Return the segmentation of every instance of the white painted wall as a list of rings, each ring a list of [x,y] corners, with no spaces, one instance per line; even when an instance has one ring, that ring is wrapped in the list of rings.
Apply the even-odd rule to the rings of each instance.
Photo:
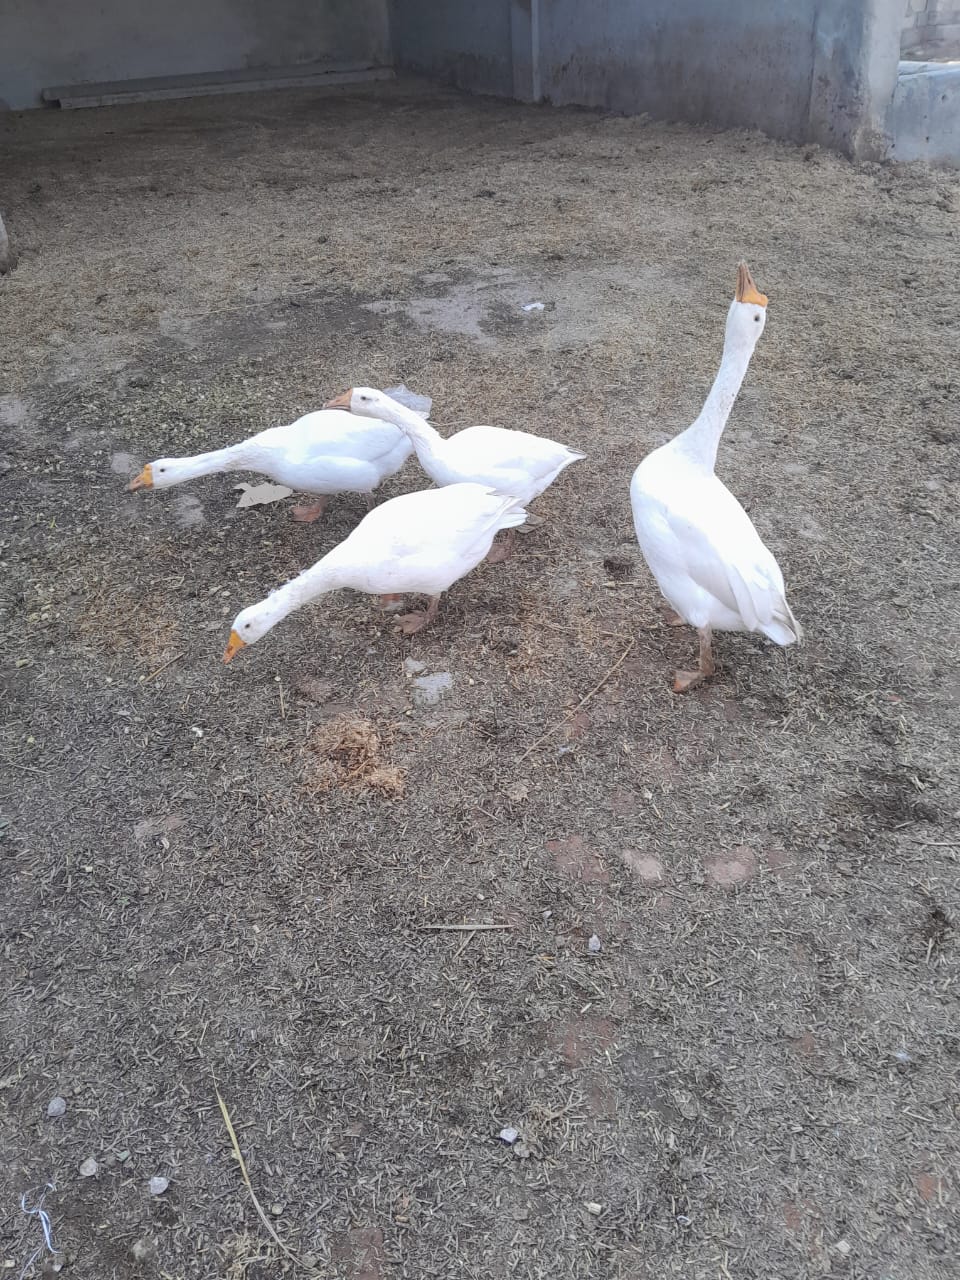
[[[309,62],[369,61],[384,64],[391,62],[387,0],[0,0],[0,109],[40,106],[39,92],[45,86],[179,74],[289,66]]]

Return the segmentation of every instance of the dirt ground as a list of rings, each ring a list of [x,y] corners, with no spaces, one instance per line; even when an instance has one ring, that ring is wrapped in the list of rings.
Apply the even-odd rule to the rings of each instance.
[[[921,1280],[955,1275],[959,1245],[958,792],[958,180],[940,173],[868,166],[753,136],[465,98],[412,83],[333,95],[306,93],[0,118],[0,199],[21,263],[0,285],[3,690],[0,1068],[0,1261],[14,1277],[44,1241],[29,1197],[42,1189],[64,1275],[76,1278],[468,1277],[776,1280],[820,1276]],[[359,497],[336,498],[321,525],[295,525],[285,504],[236,510],[235,478],[217,476],[163,493],[126,493],[124,483],[147,459],[208,449],[294,417],[350,385],[400,382],[431,395],[441,430],[487,421],[551,435],[590,454],[535,505],[543,520],[507,564],[482,566],[448,593],[436,628],[403,641],[367,598],[343,592],[293,616],[227,668],[220,659],[233,616],[345,537],[364,511]],[[739,257],[770,296],[768,323],[721,449],[720,468],[780,560],[808,643],[787,653],[749,636],[722,637],[718,679],[679,699],[669,677],[696,652],[692,632],[669,627],[632,535],[628,479],[644,452],[693,420],[715,370]],[[216,1100],[220,1087],[255,1193],[286,1255],[256,1215]],[[451,678],[438,702],[427,705],[405,658]],[[384,494],[425,484],[413,459]]]

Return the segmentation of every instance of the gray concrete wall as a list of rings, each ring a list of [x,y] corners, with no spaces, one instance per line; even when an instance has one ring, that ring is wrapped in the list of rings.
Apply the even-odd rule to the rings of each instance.
[[[919,161],[956,168],[960,166],[960,66],[934,62],[904,61],[901,68],[891,113],[892,158],[904,161]]]
[[[901,41],[901,54],[904,59],[917,60],[960,60],[960,0],[908,0]]]
[[[468,91],[508,97],[515,96],[512,61],[511,0],[391,0],[391,33],[394,59],[397,66],[438,78]]]
[[[686,0],[459,0],[392,0],[394,43],[398,64],[444,77],[467,89],[638,113],[646,111],[657,117],[757,128],[780,138],[817,141],[863,157],[884,155],[887,146],[884,129],[896,81],[905,0]]]
[[[326,60],[390,62],[387,0],[97,0],[0,0],[0,105],[16,109],[40,105],[39,94],[43,86],[253,68],[272,68]]]

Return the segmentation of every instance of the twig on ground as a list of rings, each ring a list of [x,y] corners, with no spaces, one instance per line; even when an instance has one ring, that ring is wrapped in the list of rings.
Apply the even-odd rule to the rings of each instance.
[[[150,674],[141,678],[141,683],[148,683],[173,664],[185,656],[187,651],[182,651],[176,654]]]
[[[214,1083],[215,1094],[229,1136],[233,1154],[238,1164],[243,1181],[248,1191],[253,1204],[262,1223],[275,1243],[288,1258],[299,1266],[308,1266],[301,1258],[287,1247],[280,1238],[261,1205],[253,1189],[252,1185],[229,1112],[216,1084]]]
[[[524,752],[518,757],[518,763],[524,760],[568,721],[604,686],[626,659],[635,646],[637,639],[632,639],[622,655],[603,677],[585,696],[577,705]]]
[[[437,924],[416,926],[419,931],[453,931],[457,932],[474,931],[509,930],[513,928],[513,924],[503,923],[464,923],[462,924]]]

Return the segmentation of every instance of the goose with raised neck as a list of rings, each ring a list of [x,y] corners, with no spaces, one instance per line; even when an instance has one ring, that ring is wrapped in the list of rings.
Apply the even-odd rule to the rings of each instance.
[[[676,671],[674,692],[691,690],[716,672],[712,641],[714,629],[760,633],[784,647],[802,639],[802,630],[787,602],[782,572],[739,502],[714,473],[718,445],[766,320],[767,297],[760,293],[745,263],[738,267],[736,294],[728,312],[721,365],[700,414],[690,427],[647,456],[632,475],[631,500],[637,537],[645,559],[673,613],[673,623],[683,622],[698,628],[700,647],[697,669]]]

